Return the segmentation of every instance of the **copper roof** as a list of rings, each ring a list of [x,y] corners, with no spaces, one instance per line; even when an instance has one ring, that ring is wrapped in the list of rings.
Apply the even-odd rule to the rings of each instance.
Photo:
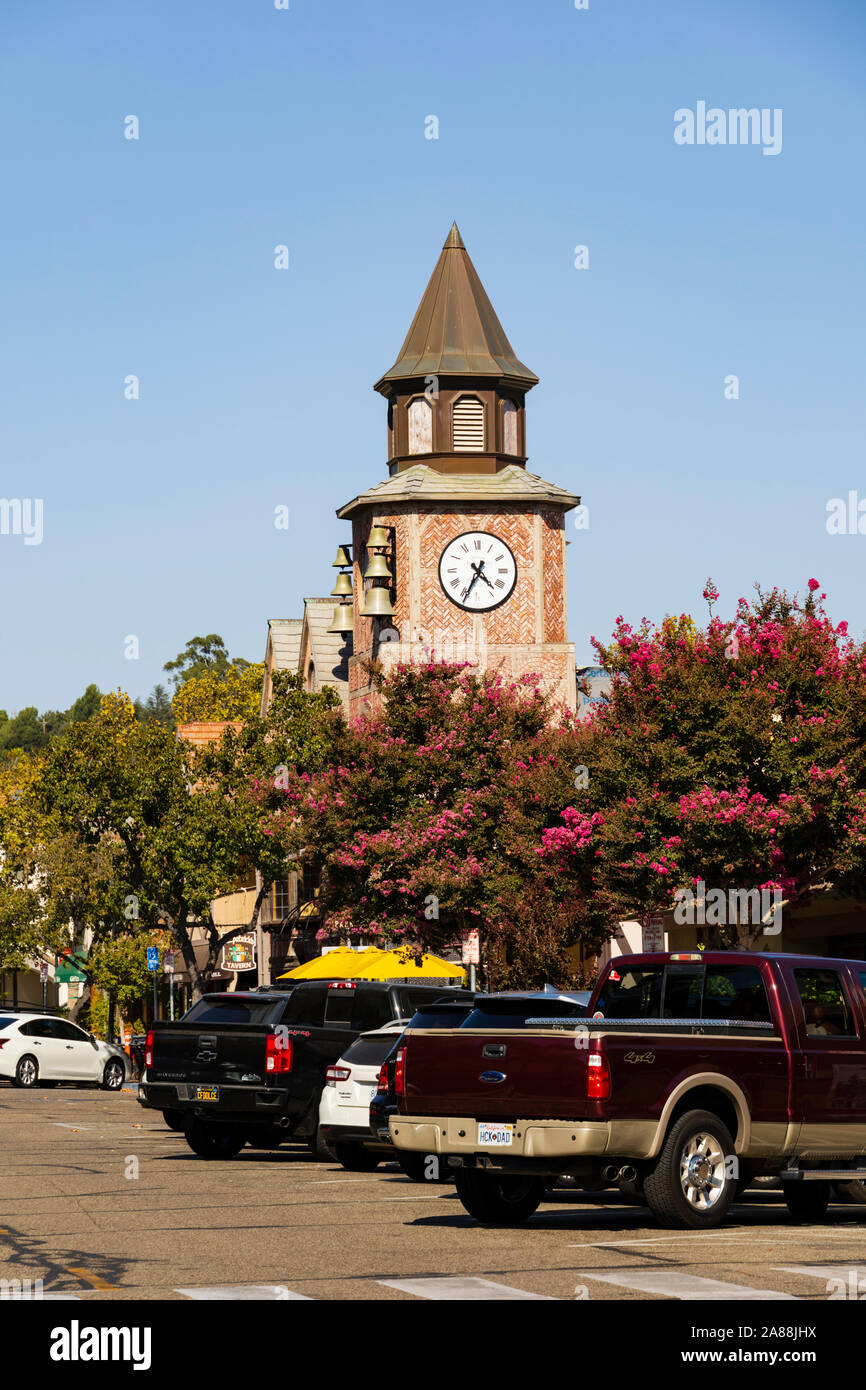
[[[444,474],[424,464],[418,464],[377,484],[354,498],[337,511],[339,519],[347,519],[369,506],[381,514],[387,514],[389,507],[404,503],[433,503],[440,506],[447,503],[457,503],[464,507],[475,505],[536,504],[567,512],[580,503],[580,497],[555,484],[550,483],[520,466],[511,465],[496,473],[488,475]]]
[[[517,359],[465,247],[455,221],[452,227],[395,364],[376,382],[375,389],[385,395],[389,394],[389,384],[409,378],[429,376],[471,376],[504,379],[526,390],[537,384],[538,378]]]

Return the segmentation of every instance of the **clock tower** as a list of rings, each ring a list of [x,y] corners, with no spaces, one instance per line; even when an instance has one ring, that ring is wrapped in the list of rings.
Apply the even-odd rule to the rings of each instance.
[[[387,402],[388,477],[350,501],[336,513],[353,527],[353,644],[348,664],[349,708],[353,716],[369,710],[374,697],[368,666],[375,659],[385,666],[402,661],[457,661],[501,672],[507,680],[534,672],[558,702],[576,708],[575,649],[567,640],[564,517],[581,498],[527,470],[525,401],[538,378],[517,359],[454,224],[395,363],[375,385]]]

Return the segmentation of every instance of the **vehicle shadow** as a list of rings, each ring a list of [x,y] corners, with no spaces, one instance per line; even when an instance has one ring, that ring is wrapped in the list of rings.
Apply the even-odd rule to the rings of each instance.
[[[620,1193],[577,1194],[573,1192],[553,1191],[546,1194],[542,1206],[520,1227],[535,1230],[601,1231],[607,1234],[652,1229],[663,1231],[672,1229],[661,1224],[648,1207],[639,1206]],[[789,1227],[793,1230],[859,1228],[866,1224],[866,1206],[847,1205],[831,1206],[820,1222],[796,1222],[789,1214],[780,1194],[747,1196],[734,1203],[727,1218],[719,1228],[711,1228],[711,1234],[723,1234],[732,1230]],[[465,1212],[447,1214],[434,1212],[406,1222],[414,1226],[474,1226],[482,1224]]]

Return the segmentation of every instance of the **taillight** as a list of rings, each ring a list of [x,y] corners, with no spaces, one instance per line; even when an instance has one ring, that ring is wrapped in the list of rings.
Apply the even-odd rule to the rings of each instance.
[[[266,1043],[265,1071],[270,1074],[291,1072],[292,1066],[292,1043],[290,1039],[281,1034],[279,1035],[268,1035]]]
[[[154,1064],[153,1060],[154,1054],[154,1033],[152,1030],[147,1033],[146,1039],[144,1059],[145,1069],[151,1069]]]
[[[0,1039],[0,1048],[1,1050],[3,1046],[5,1046],[8,1039]]]
[[[606,1057],[598,1052],[592,1052],[587,1055],[587,1099],[596,1100],[601,1100],[609,1098],[611,1091],[611,1082],[609,1066]]]
[[[395,1064],[394,1089],[397,1096],[405,1096],[405,1067],[406,1047],[402,1046],[398,1051],[396,1055]]]
[[[378,1078],[376,1094],[388,1093],[388,1075],[387,1062],[381,1066]]]
[[[341,1066],[332,1066],[327,1069],[326,1076],[327,1084],[332,1085],[336,1083],[348,1080],[351,1074],[350,1068]]]

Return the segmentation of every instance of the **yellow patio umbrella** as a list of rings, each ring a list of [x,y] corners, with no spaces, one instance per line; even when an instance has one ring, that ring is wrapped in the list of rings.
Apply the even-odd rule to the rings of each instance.
[[[361,952],[344,947],[338,947],[326,954],[315,958],[278,977],[281,980],[340,978],[354,978],[357,974],[360,958],[368,955],[367,951]]]
[[[398,948],[387,951],[372,946],[360,951],[339,946],[325,955],[316,958],[278,977],[282,980],[323,979],[327,978],[377,980],[410,978],[416,979],[449,977],[461,982],[465,980],[465,971],[462,966],[428,953],[421,954],[410,948]],[[416,964],[416,959],[420,959],[421,965]]]
[[[420,953],[412,948],[400,947],[386,951],[375,948],[359,954],[363,959],[358,961],[358,977],[369,980],[383,980],[395,978],[407,978],[416,979],[449,977],[464,982],[466,973],[462,966],[430,953]]]

